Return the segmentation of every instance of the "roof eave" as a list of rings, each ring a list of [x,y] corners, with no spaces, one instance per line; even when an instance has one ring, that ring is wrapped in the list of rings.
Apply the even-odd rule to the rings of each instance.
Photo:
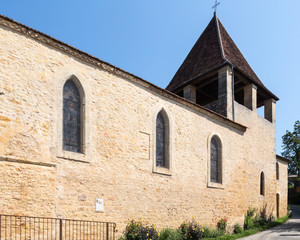
[[[167,89],[166,87],[166,90],[173,92],[184,87],[192,82],[197,79],[203,76],[205,76],[205,75],[217,70],[222,67],[226,65],[227,64],[231,65],[230,64],[229,62],[225,60],[224,62],[212,68],[207,70],[208,71],[205,71],[190,79],[182,83],[176,87],[171,89]]]
[[[279,155],[276,155],[276,159],[278,159],[285,162],[289,163],[291,160],[283,157]]]

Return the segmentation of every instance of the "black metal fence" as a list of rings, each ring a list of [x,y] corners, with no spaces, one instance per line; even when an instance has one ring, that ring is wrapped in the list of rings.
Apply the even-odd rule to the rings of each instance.
[[[89,221],[65,219],[53,218],[34,217],[24,216],[4,215],[0,215],[0,240],[115,240],[115,233],[116,225],[115,223],[107,222]]]

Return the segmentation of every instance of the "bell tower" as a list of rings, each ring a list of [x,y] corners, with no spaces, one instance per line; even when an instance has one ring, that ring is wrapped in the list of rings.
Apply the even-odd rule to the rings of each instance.
[[[265,106],[265,118],[274,124],[275,120],[275,111],[276,101],[279,100],[275,95],[266,88],[254,72],[236,45],[233,41],[220,21],[217,16],[215,11],[214,16],[193,47],[169,84],[166,89],[176,94],[226,117],[231,120],[235,120],[235,114],[234,107],[236,102],[255,112],[258,107]]]

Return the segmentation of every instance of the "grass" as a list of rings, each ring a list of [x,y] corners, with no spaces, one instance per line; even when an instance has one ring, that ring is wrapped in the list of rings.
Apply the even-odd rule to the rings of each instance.
[[[289,219],[289,216],[284,216],[286,217],[279,218],[272,222],[266,225],[261,226],[257,226],[251,229],[243,231],[242,233],[236,234],[225,235],[215,238],[203,238],[203,240],[232,240],[237,239],[255,234],[262,231],[272,228],[285,222]]]

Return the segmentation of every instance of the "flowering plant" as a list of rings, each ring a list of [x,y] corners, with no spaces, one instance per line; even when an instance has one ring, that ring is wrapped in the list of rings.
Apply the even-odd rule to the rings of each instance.
[[[225,233],[228,222],[228,218],[224,217],[225,218],[221,218],[217,223],[217,226],[218,230],[223,231],[224,231]]]
[[[189,239],[198,240],[202,238],[203,238],[204,233],[204,229],[202,225],[198,222],[197,223],[194,219],[191,221],[182,223],[178,229],[180,232],[182,236],[182,239],[187,240]]]
[[[143,224],[142,221],[137,222],[133,220],[131,221],[130,221],[126,227],[124,232],[124,236],[126,240],[158,240],[159,238],[159,233],[154,225],[148,226]]]

